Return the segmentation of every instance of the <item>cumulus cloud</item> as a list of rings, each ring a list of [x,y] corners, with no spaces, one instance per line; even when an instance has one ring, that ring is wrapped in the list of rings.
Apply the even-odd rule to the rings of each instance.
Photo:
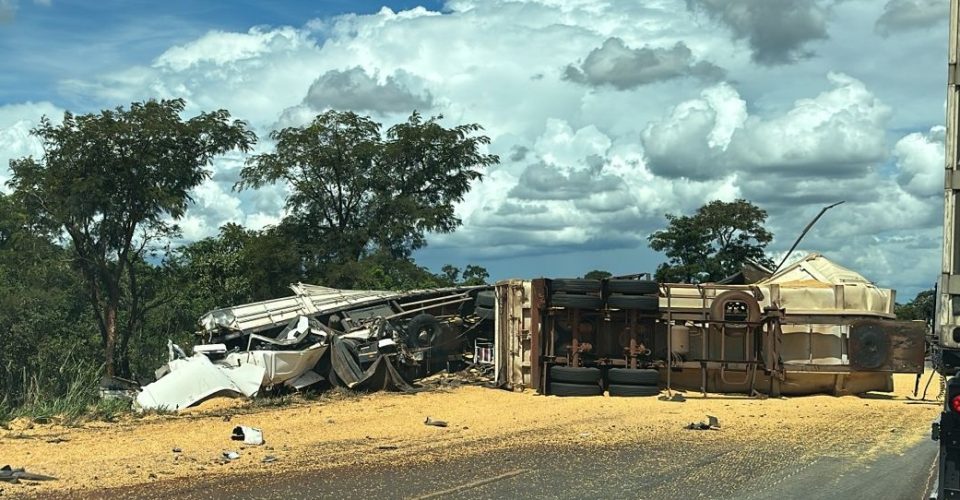
[[[606,40],[601,47],[593,49],[581,63],[567,66],[564,72],[563,78],[578,83],[595,86],[611,86],[620,90],[630,89],[642,85],[688,76],[709,80],[716,80],[724,76],[724,71],[715,65],[705,61],[694,62],[692,50],[681,41],[668,48],[657,48],[645,47],[633,49],[627,46],[620,38],[612,37]]]
[[[884,36],[917,29],[925,28],[947,19],[949,7],[948,3],[937,0],[890,0],[885,4],[883,13],[877,20],[875,26],[876,31]]]
[[[10,177],[8,166],[11,160],[31,156],[40,159],[43,154],[42,144],[29,132],[39,124],[41,117],[46,116],[54,123],[58,123],[62,120],[63,110],[48,102],[39,103],[28,103],[0,106],[0,191],[8,192],[6,184]]]
[[[687,0],[687,8],[701,10],[729,27],[735,39],[746,39],[752,51],[752,59],[759,64],[768,65],[776,65],[789,63],[812,56],[813,52],[808,48],[809,42],[827,38],[827,20],[830,6],[821,0]]]
[[[401,70],[397,76],[389,75],[380,82],[375,75],[368,75],[366,71],[358,66],[345,71],[331,70],[321,75],[310,87],[303,103],[316,110],[331,109],[343,109],[384,113],[409,113],[413,111],[428,109],[432,106],[430,92],[425,92],[421,95],[414,94],[401,80],[410,78],[409,74]]]
[[[924,39],[879,39],[871,34],[884,3],[823,0],[660,0],[655,2],[458,0],[446,3],[442,14],[422,8],[315,20],[298,27],[261,27],[239,32],[212,31],[138,66],[60,85],[65,97],[108,107],[150,97],[186,97],[190,112],[222,108],[250,122],[262,138],[275,126],[300,125],[328,106],[372,114],[389,127],[416,106],[444,116],[444,124],[480,123],[491,140],[490,151],[502,158],[455,208],[464,225],[454,233],[429,236],[434,268],[446,262],[479,262],[492,268],[525,255],[540,268],[517,268],[499,276],[574,273],[554,263],[596,257],[596,268],[621,266],[623,272],[654,270],[659,259],[646,249],[646,236],[663,226],[665,213],[691,213],[708,200],[746,197],[769,211],[775,251],[783,251],[822,205],[843,199],[848,201],[825,217],[805,239],[806,248],[820,250],[885,285],[915,286],[920,278],[898,276],[898,261],[905,272],[935,276],[939,198],[941,178],[942,133],[929,127],[942,121],[942,74],[933,74]],[[260,228],[282,217],[285,185],[237,193],[231,190],[243,157],[217,159],[213,178],[194,193],[195,203],[183,225],[189,238],[211,235],[228,220]],[[27,124],[13,132],[0,112],[0,140],[19,143]],[[722,66],[729,77],[705,70]],[[890,60],[898,61],[898,72],[890,73]],[[641,258],[619,265],[633,252]],[[823,57],[807,58],[815,48]],[[265,140],[256,152],[271,148]]]
[[[797,100],[786,114],[773,117],[747,116],[745,103],[735,90],[724,84],[704,91],[700,98],[679,104],[662,120],[651,123],[641,136],[652,171],[658,175],[696,179],[719,178],[737,170],[752,172],[774,172],[790,176],[850,177],[862,173],[867,166],[883,158],[885,127],[891,111],[858,80],[842,74],[832,73],[827,76],[833,88],[814,97]]]
[[[903,188],[907,192],[918,197],[937,197],[942,195],[943,169],[945,155],[944,144],[946,129],[942,126],[935,126],[927,133],[912,133],[902,138],[896,143],[893,152],[898,170],[897,181]]]

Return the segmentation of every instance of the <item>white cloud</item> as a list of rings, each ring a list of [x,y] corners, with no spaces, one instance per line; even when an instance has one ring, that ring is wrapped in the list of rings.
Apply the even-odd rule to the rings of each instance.
[[[943,168],[945,153],[944,148],[945,128],[937,125],[926,134],[918,133],[912,133],[900,139],[896,144],[893,152],[899,172],[897,180],[904,190],[918,197],[940,196],[943,185]]]
[[[942,146],[937,126],[942,120],[942,74],[929,71],[946,38],[925,36],[878,38],[873,24],[885,14],[882,2],[661,0],[647,2],[459,0],[447,2],[443,14],[422,8],[304,21],[302,27],[260,27],[241,32],[212,31],[127,70],[60,84],[65,95],[109,107],[151,97],[186,97],[190,114],[221,107],[250,122],[262,138],[274,127],[304,123],[324,107],[348,107],[392,124],[414,108],[429,104],[429,113],[442,113],[446,124],[480,122],[501,160],[456,208],[465,225],[455,233],[431,236],[431,247],[463,259],[559,254],[592,255],[602,268],[604,255],[622,255],[617,248],[643,249],[647,235],[664,224],[663,213],[689,213],[708,200],[747,197],[769,210],[776,239],[772,250],[783,251],[820,206],[843,198],[848,202],[830,212],[808,237],[805,247],[823,252],[885,284],[915,287],[923,280],[907,272],[935,274],[936,261],[897,266],[912,254],[926,258],[936,253]],[[257,227],[276,223],[281,215],[285,187],[233,193],[241,156],[217,160],[213,179],[195,191],[196,204],[183,224],[185,235],[195,238],[213,234],[226,221]],[[25,151],[23,129],[6,122],[0,107],[0,139]],[[726,79],[714,82],[688,77],[699,63],[725,69]],[[656,261],[638,261],[636,271],[653,270]],[[521,269],[518,274],[551,273],[551,269]],[[580,76],[572,81],[567,71],[572,64]]]
[[[10,160],[31,156],[42,159],[43,151],[42,146],[38,139],[30,134],[31,130],[39,124],[42,116],[47,116],[55,124],[62,120],[63,111],[49,102],[28,103],[0,106],[0,191],[5,192],[9,191],[5,183],[11,179],[8,167]]]

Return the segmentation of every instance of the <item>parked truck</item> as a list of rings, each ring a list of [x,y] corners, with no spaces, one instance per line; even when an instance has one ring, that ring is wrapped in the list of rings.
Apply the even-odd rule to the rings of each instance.
[[[960,179],[958,141],[958,101],[960,95],[960,70],[957,59],[960,52],[960,13],[957,0],[951,0],[949,18],[945,155],[943,237],[941,273],[937,282],[936,308],[931,347],[931,357],[934,367],[942,376],[947,377],[944,405],[939,421],[933,424],[932,438],[940,442],[936,499],[960,498],[960,379],[957,375],[960,368],[960,247],[957,243],[957,237],[960,233],[960,205],[957,200],[960,189]]]

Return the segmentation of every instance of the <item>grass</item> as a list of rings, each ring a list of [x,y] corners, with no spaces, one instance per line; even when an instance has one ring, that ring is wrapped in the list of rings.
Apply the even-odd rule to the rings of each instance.
[[[67,355],[58,367],[39,367],[32,373],[23,370],[15,374],[3,373],[7,382],[0,405],[0,425],[6,425],[12,420],[21,418],[37,423],[57,423],[65,425],[74,425],[87,420],[114,421],[126,414],[132,414],[131,401],[120,399],[101,399],[98,391],[102,371],[101,367],[88,362],[78,361]]]

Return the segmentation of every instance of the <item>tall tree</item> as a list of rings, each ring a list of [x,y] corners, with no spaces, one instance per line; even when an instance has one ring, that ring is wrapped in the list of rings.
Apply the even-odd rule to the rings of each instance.
[[[179,233],[175,221],[182,217],[191,199],[188,193],[211,175],[206,168],[214,157],[234,149],[247,151],[257,139],[243,122],[231,121],[228,111],[220,110],[183,120],[184,100],[175,99],[132,103],[128,109],[120,107],[95,114],[75,115],[66,112],[62,123],[56,126],[46,116],[32,132],[42,143],[45,155],[39,159],[30,157],[11,160],[12,178],[10,182],[15,198],[34,214],[36,223],[64,234],[69,238],[75,263],[85,279],[89,298],[100,330],[107,375],[115,373],[118,346],[124,346],[143,306],[136,262],[144,260],[151,244]],[[118,323],[122,301],[129,324],[121,328]]]
[[[334,268],[350,267],[366,256],[389,255],[406,260],[413,251],[424,246],[426,232],[451,232],[462,223],[454,212],[454,206],[469,190],[471,181],[483,178],[480,169],[499,162],[498,156],[483,153],[483,146],[489,143],[489,137],[475,134],[483,129],[477,124],[467,124],[445,129],[436,118],[425,120],[416,111],[406,121],[381,132],[381,125],[370,118],[350,112],[329,111],[319,115],[308,125],[274,131],[270,137],[276,141],[275,152],[253,156],[242,170],[237,189],[256,188],[278,182],[285,182],[292,191],[286,203],[289,214],[281,224],[289,234],[299,235],[301,247],[308,248],[309,258],[304,261],[305,269],[320,269],[321,279],[330,280],[322,268],[332,263]],[[334,275],[348,280],[336,282],[341,286],[352,286],[347,275],[333,268]]]
[[[738,272],[747,259],[772,268],[773,263],[764,253],[764,249],[774,236],[764,227],[767,216],[767,212],[742,198],[732,202],[713,201],[701,206],[693,216],[666,214],[669,227],[655,232],[648,237],[650,247],[654,250],[664,252],[669,260],[657,267],[656,277],[659,281],[674,282],[706,282],[719,280]]]

